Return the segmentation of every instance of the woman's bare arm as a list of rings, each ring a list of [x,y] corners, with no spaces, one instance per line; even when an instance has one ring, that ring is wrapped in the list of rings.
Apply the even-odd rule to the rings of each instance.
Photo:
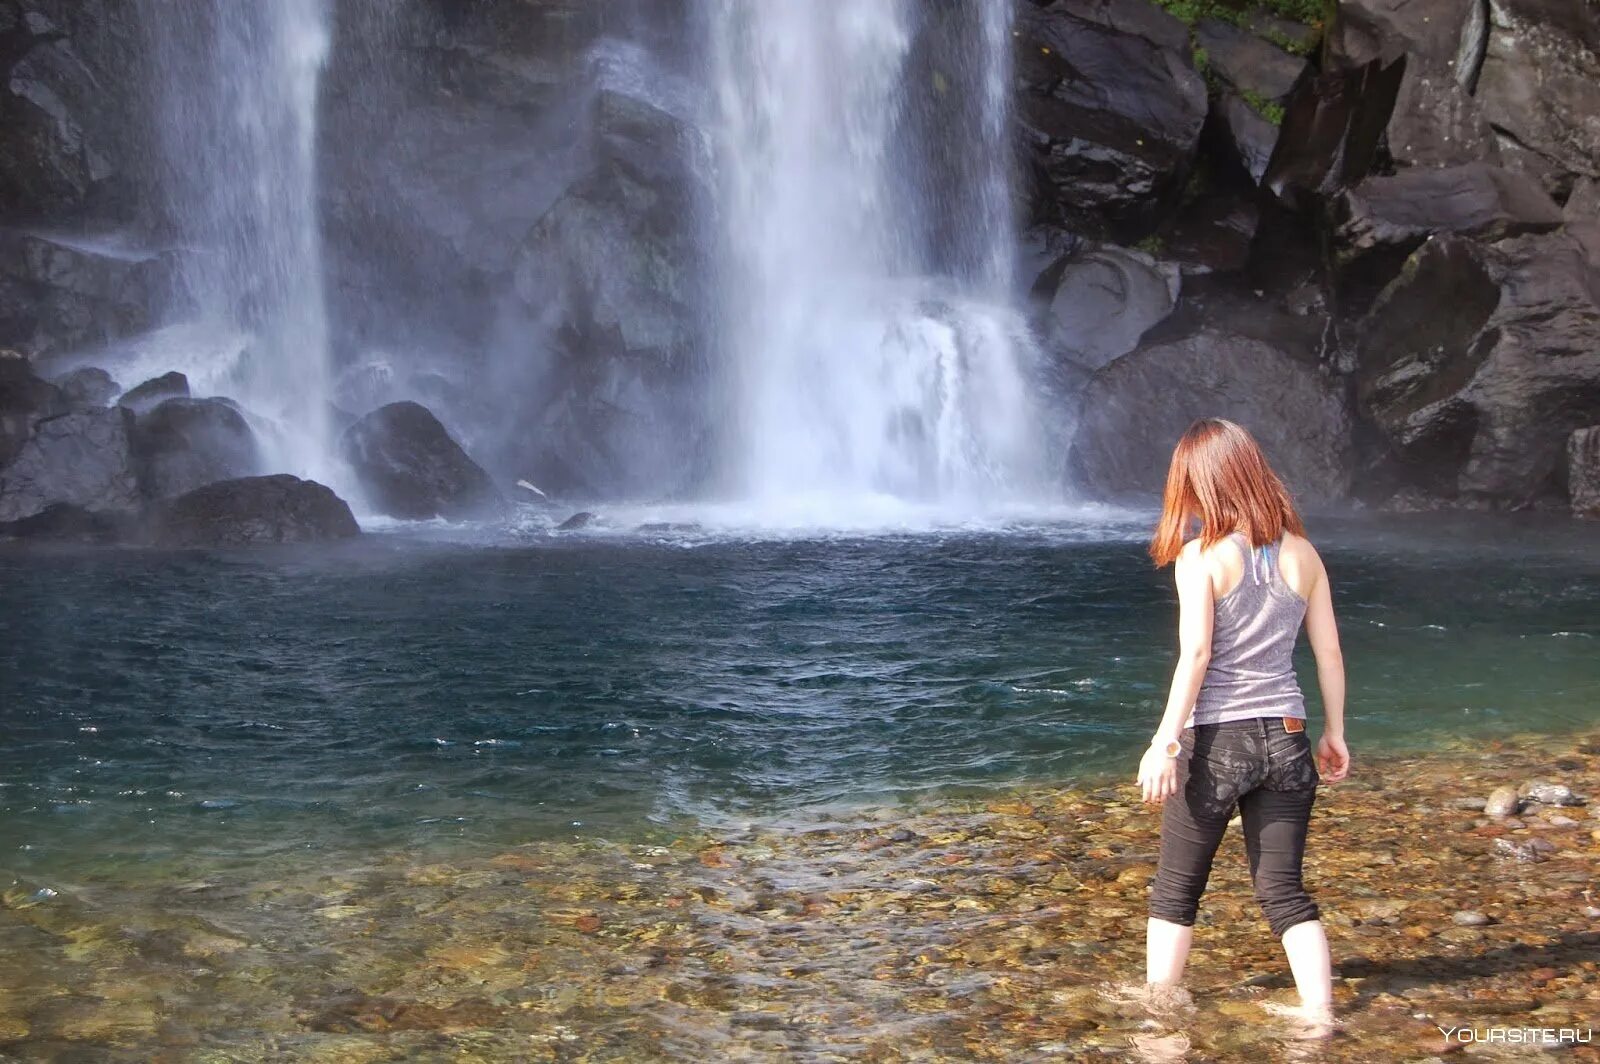
[[[1349,756],[1344,742],[1346,682],[1342,652],[1333,609],[1330,582],[1320,557],[1313,552],[1316,562],[1316,576],[1308,601],[1305,622],[1308,639],[1314,655],[1325,716],[1323,736],[1318,749],[1319,757],[1324,763],[1323,776],[1329,782],[1335,782],[1349,774]]]
[[[1156,732],[1157,742],[1162,743],[1178,737],[1189,717],[1206,672],[1211,652],[1214,617],[1214,592],[1209,571],[1196,540],[1186,547],[1175,564],[1175,578],[1179,599],[1179,657],[1174,672],[1165,711]]]

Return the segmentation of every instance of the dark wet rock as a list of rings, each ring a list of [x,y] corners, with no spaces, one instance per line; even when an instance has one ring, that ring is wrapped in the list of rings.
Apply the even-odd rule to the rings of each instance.
[[[454,521],[496,516],[504,506],[502,498],[485,471],[473,461],[427,408],[410,401],[389,404],[361,418],[343,434],[341,452],[355,471],[370,504],[380,512],[407,520],[443,517]]]
[[[1032,198],[1037,219],[1091,235],[1105,229],[1147,229],[1180,192],[1193,163],[1207,107],[1205,82],[1192,65],[1182,24],[1152,10],[1134,18],[1113,14],[1111,7],[1084,3],[1060,2],[1020,7],[1017,20],[1016,74],[1019,85],[1018,119],[1024,135],[1034,187]]]
[[[1574,431],[1569,438],[1567,476],[1571,511],[1575,516],[1600,519],[1600,425]]]
[[[73,407],[95,408],[108,406],[121,392],[121,387],[108,372],[97,367],[83,367],[56,378],[54,382],[61,391],[66,402]]]
[[[1304,80],[1288,102],[1271,163],[1262,182],[1280,202],[1292,207],[1308,210],[1365,178],[1373,168],[1385,130],[1390,120],[1405,67],[1405,58],[1380,56],[1348,68],[1333,67]]]
[[[591,525],[596,519],[597,514],[587,511],[580,511],[572,515],[555,527],[557,531],[570,531],[582,529]]]
[[[132,515],[95,512],[68,503],[54,503],[34,515],[16,521],[0,524],[0,537],[23,540],[96,544],[110,544],[130,540],[137,533]]]
[[[1253,94],[1265,100],[1281,102],[1286,99],[1308,67],[1305,60],[1291,54],[1259,36],[1235,25],[1213,19],[1204,19],[1195,26],[1193,36],[1195,48],[1205,53],[1207,68],[1224,84],[1242,94]]]
[[[17,455],[33,430],[34,424],[41,419],[65,412],[68,408],[67,398],[56,385],[46,382],[35,374],[29,360],[17,352],[0,349],[0,471]]]
[[[1232,147],[1237,164],[1258,184],[1265,178],[1280,132],[1280,127],[1234,92],[1223,92],[1212,112],[1218,129]]]
[[[1335,214],[1341,257],[1347,261],[1379,247],[1414,247],[1432,233],[1451,233],[1491,241],[1521,234],[1551,231],[1563,223],[1561,210],[1537,184],[1521,174],[1485,164],[1475,163],[1445,168],[1408,170],[1389,176],[1371,177],[1339,197]]]
[[[1340,499],[1348,492],[1350,422],[1341,396],[1314,368],[1261,341],[1209,329],[1180,340],[1142,348],[1112,362],[1093,376],[1085,393],[1068,462],[1079,481],[1092,491],[1108,494],[1160,493],[1173,443],[1195,418],[1207,416],[1230,417],[1254,433],[1290,488],[1302,500]]]
[[[141,414],[170,399],[179,398],[189,398],[191,394],[187,378],[182,372],[172,371],[158,377],[145,381],[123,393],[118,400],[118,405]]]
[[[260,459],[256,437],[236,405],[222,398],[177,398],[165,400],[138,418],[134,429],[133,444],[141,490],[146,498],[154,500],[172,498],[213,482],[252,476],[260,472]]]
[[[173,258],[164,254],[99,247],[91,240],[76,240],[0,229],[0,343],[22,344],[43,355],[120,339],[148,329],[155,322],[155,314],[172,297]]]
[[[1548,806],[1580,806],[1586,804],[1585,799],[1575,794],[1568,785],[1541,781],[1528,783],[1522,790],[1522,796],[1532,801]]]
[[[1508,786],[1504,786],[1495,789],[1489,796],[1484,807],[1484,812],[1490,817],[1508,817],[1513,815],[1519,810],[1520,802],[1515,788]]]
[[[1328,59],[1337,68],[1357,66],[1378,57],[1405,57],[1405,71],[1398,87],[1393,114],[1387,126],[1387,146],[1394,161],[1405,166],[1439,166],[1478,161],[1500,164],[1500,153],[1491,128],[1477,99],[1470,92],[1481,64],[1486,29],[1483,0],[1354,0],[1339,4],[1329,35]]]
[[[1579,177],[1600,178],[1600,38],[1600,8],[1590,0],[1491,0],[1487,48],[1475,93],[1487,119],[1498,133],[1506,165],[1529,173],[1555,195],[1564,196]]]
[[[1081,368],[1094,371],[1137,347],[1143,335],[1172,312],[1180,292],[1179,268],[1140,252],[1107,245],[1086,250],[1068,259],[1060,271],[1048,308],[1050,347]]]
[[[1438,441],[1435,481],[1443,481],[1445,494],[1462,504],[1493,507],[1565,505],[1569,442],[1573,431],[1600,422],[1600,233],[1569,226],[1565,232],[1515,238],[1484,250],[1501,298],[1479,332],[1462,348],[1436,361],[1426,393],[1430,400],[1406,417],[1405,433]]]
[[[38,421],[12,462],[0,472],[0,522],[11,522],[39,514],[54,503],[67,503],[94,511],[131,511],[138,507],[137,476],[130,445],[133,417],[126,409],[116,408],[70,412]]]
[[[347,504],[324,485],[283,474],[229,480],[207,485],[168,501],[155,512],[150,536],[156,545],[172,547],[224,546],[331,541],[357,536],[360,530]]]
[[[1164,243],[1163,259],[1177,264],[1185,275],[1242,270],[1250,260],[1251,248],[1260,223],[1260,211],[1253,198],[1224,194],[1200,197],[1186,207],[1168,232]]]

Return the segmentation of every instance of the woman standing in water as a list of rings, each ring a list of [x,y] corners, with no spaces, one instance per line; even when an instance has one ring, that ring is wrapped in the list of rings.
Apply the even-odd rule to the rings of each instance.
[[[1284,486],[1247,430],[1227,420],[1202,419],[1185,431],[1172,456],[1160,519],[1148,551],[1160,567],[1173,562],[1180,605],[1180,652],[1164,714],[1139,768],[1144,801],[1163,804],[1159,863],[1149,901],[1146,978],[1152,989],[1180,983],[1190,948],[1195,915],[1215,854],[1236,806],[1240,810],[1255,895],[1273,932],[1283,944],[1302,1004],[1293,1013],[1324,1028],[1332,1023],[1330,954],[1317,906],[1302,885],[1302,862],[1317,783],[1342,781],[1350,771],[1343,724],[1345,680],[1327,573]],[[1326,721],[1313,761],[1304,702],[1290,658],[1303,620],[1315,657]],[[1198,534],[1184,542],[1196,523]]]

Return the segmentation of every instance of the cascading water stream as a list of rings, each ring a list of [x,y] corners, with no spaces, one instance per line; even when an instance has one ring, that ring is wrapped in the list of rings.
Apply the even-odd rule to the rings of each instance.
[[[922,83],[913,78],[924,11],[899,2],[760,4],[723,0],[710,19],[719,134],[726,342],[736,378],[734,404],[742,411],[731,460],[741,492],[760,501],[822,500],[820,516],[885,496],[952,507],[982,507],[1036,492],[1040,459],[1030,381],[1031,346],[1021,319],[1009,307],[1013,248],[1006,135],[1011,41],[1009,4],[983,2],[970,14],[977,40],[954,42],[961,60]],[[901,101],[929,92],[972,94],[974,144],[960,146],[969,159],[934,176]]]
[[[166,0],[140,0],[142,16],[152,38],[165,194],[184,252],[183,284],[193,315],[151,358],[185,369],[196,392],[233,397],[254,417],[268,461],[275,469],[329,480],[329,344],[317,199],[317,106],[319,81],[331,47],[328,0],[271,0],[265,3],[201,0],[178,13]]]

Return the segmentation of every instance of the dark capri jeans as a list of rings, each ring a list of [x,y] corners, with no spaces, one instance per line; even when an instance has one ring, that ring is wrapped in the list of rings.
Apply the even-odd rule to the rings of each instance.
[[[1149,915],[1175,924],[1192,925],[1217,851],[1236,804],[1240,810],[1255,895],[1275,936],[1304,921],[1318,919],[1319,909],[1302,885],[1302,866],[1311,809],[1319,779],[1306,730],[1286,731],[1283,717],[1265,717],[1201,725],[1185,730],[1180,757],[1180,791],[1163,802],[1159,864],[1149,899]]]

